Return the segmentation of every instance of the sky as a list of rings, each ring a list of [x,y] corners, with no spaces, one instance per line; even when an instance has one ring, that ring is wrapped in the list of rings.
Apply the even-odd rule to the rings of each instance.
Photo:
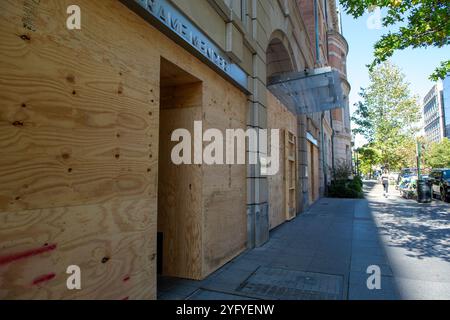
[[[347,72],[348,80],[352,88],[350,95],[350,113],[354,111],[353,104],[359,100],[358,92],[361,87],[365,87],[369,84],[367,64],[373,61],[373,46],[378,39],[390,30],[395,31],[395,28],[390,29],[383,27],[379,29],[373,27],[375,19],[373,14],[366,14],[358,19],[352,17],[347,15],[342,12],[342,32],[349,45],[349,52],[347,58]],[[442,61],[450,58],[450,48],[439,48],[406,49],[401,51],[396,51],[390,60],[401,69],[410,85],[411,92],[418,95],[421,99],[431,89],[434,83],[427,78]],[[359,146],[365,142],[361,137],[356,137],[355,142],[355,146]]]

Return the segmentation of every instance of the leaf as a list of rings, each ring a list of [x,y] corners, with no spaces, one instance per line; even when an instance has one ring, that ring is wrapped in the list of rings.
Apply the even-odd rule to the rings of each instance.
[[[403,22],[396,32],[390,32],[382,36],[376,43],[374,47],[374,60],[368,65],[369,71],[373,71],[375,66],[385,61],[394,54],[395,51],[407,48],[423,48],[431,46],[441,48],[450,44],[450,10],[449,1],[435,0],[339,0],[346,13],[356,18],[360,17],[372,7],[387,8],[387,14],[383,19],[383,26],[387,27],[398,23]],[[431,80],[443,79],[450,69],[448,60],[441,63],[441,64],[430,77]]]
[[[417,97],[412,96],[404,76],[399,68],[387,61],[377,66],[369,74],[370,83],[368,87],[360,90],[361,101],[355,104],[356,109],[353,115],[352,120],[355,125],[353,132],[356,134],[362,134],[369,142],[372,148],[376,149],[379,153],[378,164],[391,168],[398,168],[407,164],[413,165],[415,157],[415,135],[418,130],[417,122],[420,118],[420,110]]]

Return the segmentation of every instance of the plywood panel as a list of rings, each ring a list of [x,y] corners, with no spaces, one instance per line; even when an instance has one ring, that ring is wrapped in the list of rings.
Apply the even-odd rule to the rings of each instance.
[[[163,232],[163,275],[195,279],[202,279],[202,208],[201,204],[202,192],[201,166],[192,164],[174,165],[171,159],[172,148],[179,142],[171,142],[171,135],[174,130],[181,128],[186,129],[193,134],[194,130],[194,121],[200,121],[202,116],[201,111],[201,105],[202,83],[196,83],[166,88],[162,88],[161,96],[162,100],[160,119],[160,143],[158,205],[158,232]],[[193,138],[190,142],[193,148]]]
[[[27,18],[33,23],[33,31],[23,28],[24,4],[35,1],[1,0],[0,5],[0,213],[2,235],[0,249],[0,257],[23,253],[57,243],[56,247],[50,251],[0,267],[0,297],[19,298],[94,298],[117,299],[126,297],[140,299],[156,297],[155,252],[156,227],[140,228],[139,215],[154,224],[156,219],[157,173],[159,122],[159,69],[161,55],[205,83],[204,89],[202,119],[215,127],[226,126],[245,128],[246,96],[212,70],[182,49],[116,0],[89,1],[80,0],[76,3],[82,10],[82,30],[67,30],[66,25],[66,8],[74,2],[67,0],[40,1],[35,14]],[[202,206],[209,219],[203,222],[203,230],[226,220],[221,235],[214,229],[203,238],[202,251],[208,248],[203,276],[243,250],[246,241],[245,182],[245,166],[232,166],[227,176],[228,187],[209,188],[215,178],[204,180]],[[85,290],[70,292],[64,289],[63,270],[75,260],[82,268]],[[51,273],[56,274],[38,289],[26,287],[36,278]],[[99,264],[98,259],[106,253],[112,254],[110,260]],[[226,252],[221,252],[223,238],[230,239]],[[120,221],[129,214],[131,219],[125,224]],[[210,177],[217,177],[222,168],[218,168]],[[233,202],[232,213],[225,203]],[[222,193],[222,197],[215,197],[216,192]]]
[[[205,268],[204,275],[209,274],[233,258],[245,249],[247,230],[245,210],[245,203],[241,200],[246,193],[244,188],[230,188],[230,189],[208,193],[204,194],[204,208],[205,212],[204,219],[206,241],[204,241]]]
[[[314,174],[313,178],[314,180],[314,194],[313,201],[315,202],[319,197],[320,178],[319,177],[319,168],[320,164],[319,159],[319,148],[315,146],[313,148],[313,152]]]
[[[214,271],[244,250],[246,246],[247,238],[246,191],[246,165],[225,165],[202,165],[203,186],[204,236],[204,261],[203,274],[206,275]],[[246,129],[246,112],[247,96],[215,74],[214,80],[204,84],[203,108],[203,124],[204,130],[211,128],[219,129],[224,135],[226,129]]]
[[[313,149],[314,147],[312,143],[308,141],[307,144],[307,150],[308,168],[307,166],[308,174],[308,200],[311,205],[314,201],[314,193],[313,195],[314,187],[314,178],[313,180],[314,174],[314,165],[315,165],[313,161]]]
[[[161,153],[159,169],[158,226],[158,231],[164,234],[163,274],[173,276],[196,279],[201,278],[201,180],[201,168],[197,165],[175,165],[171,162],[170,155],[174,143],[168,143],[161,146]],[[201,116],[201,108],[166,109],[161,111],[161,135],[163,139],[169,137],[173,130],[179,128],[185,128],[193,132],[193,120]]]
[[[287,220],[291,220],[295,217],[297,212],[296,208],[297,200],[298,181],[297,166],[297,139],[296,134],[288,130],[284,130],[284,156],[285,166],[284,170],[285,190],[285,216]]]
[[[149,41],[137,49],[142,38],[133,32],[127,20],[134,16],[116,1],[79,1],[83,16],[83,31],[70,31],[65,27],[66,11],[69,1],[4,1],[0,3],[0,238],[0,298],[44,298],[57,299],[80,298],[156,298],[155,262],[157,148],[158,129],[158,77],[159,59],[149,59],[150,55],[159,56],[155,49],[144,51],[142,47],[153,48]],[[82,273],[82,291],[70,291],[65,287],[66,269],[69,264],[80,265]],[[34,24],[33,31],[25,29],[21,20],[27,13],[23,7],[38,3],[34,14],[27,18]],[[149,31],[143,23],[138,31],[141,35]]]
[[[68,299],[76,298],[139,299],[156,298],[155,265],[156,199],[158,116],[158,75],[159,62],[157,50],[141,50],[154,47],[149,41],[142,43],[142,37],[148,30],[145,24],[131,26],[129,19],[134,16],[116,1],[81,1],[77,3],[82,9],[82,31],[70,31],[65,27],[66,9],[70,1],[5,1],[0,2],[0,287],[0,298],[35,298]],[[72,264],[80,266],[82,274],[82,291],[69,291],[66,287],[66,267]],[[33,25],[33,30],[24,29],[23,18]],[[25,6],[37,6],[32,14],[26,11]]]
[[[102,204],[0,213],[0,299],[52,299],[99,298],[111,299],[136,298],[154,298],[154,264],[156,249],[154,238],[148,236],[156,231],[156,217],[148,214],[148,210],[156,210],[156,199],[151,198],[143,200],[109,201]],[[67,290],[66,283],[68,276],[65,271],[69,265],[78,265],[81,269],[81,290]],[[33,282],[45,275],[54,275],[50,279],[37,283]],[[142,286],[143,282],[149,286]]]
[[[97,203],[120,196],[139,198],[152,192],[147,187],[156,178],[145,174],[149,168],[155,170],[157,154],[149,145],[148,135],[158,136],[156,131],[158,111],[154,95],[150,92],[154,87],[153,83],[143,82],[131,72],[136,66],[131,63],[124,64],[125,58],[120,51],[112,50],[101,37],[91,38],[95,29],[102,27],[90,20],[88,7],[83,11],[84,31],[77,34],[54,24],[65,14],[55,14],[58,10],[66,8],[61,1],[39,2],[35,33],[24,29],[20,19],[24,14],[22,5],[14,1],[2,2],[1,51],[1,98],[0,129],[1,141],[0,210],[17,210]],[[22,39],[20,35],[24,35],[30,40]],[[68,41],[69,36],[76,37]]]
[[[315,202],[319,197],[319,188],[320,184],[319,177],[319,150],[316,146],[309,142],[308,143],[308,171],[309,191],[309,203],[311,204]]]
[[[288,196],[286,170],[285,166],[288,161],[286,151],[286,145],[288,142],[285,138],[285,132],[297,133],[297,121],[295,115],[288,111],[286,107],[268,91],[267,96],[268,103],[267,112],[268,129],[280,129],[279,153],[280,161],[280,168],[277,174],[268,176],[269,208],[269,227],[272,229],[287,220],[286,209],[287,211],[286,202]]]

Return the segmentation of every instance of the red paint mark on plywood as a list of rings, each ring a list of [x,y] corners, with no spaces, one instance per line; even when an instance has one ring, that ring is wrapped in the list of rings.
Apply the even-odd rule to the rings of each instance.
[[[121,299],[122,300],[129,300],[129,297],[128,296]]]
[[[56,244],[50,244],[52,245],[47,245],[40,248],[33,249],[26,251],[18,253],[8,255],[0,257],[0,266],[8,264],[15,261],[27,258],[47,252],[51,251],[55,249],[56,249]]]
[[[33,281],[33,285],[36,285],[41,283],[46,282],[52,279],[56,276],[55,273],[50,273],[38,277]]]
[[[123,282],[126,282],[130,280],[130,276],[126,276],[123,280]]]

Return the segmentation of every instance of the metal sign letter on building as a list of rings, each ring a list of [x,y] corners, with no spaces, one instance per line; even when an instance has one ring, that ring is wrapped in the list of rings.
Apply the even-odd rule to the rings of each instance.
[[[248,94],[247,85],[247,75],[239,66],[232,62],[226,54],[205,34],[176,7],[169,0],[120,0],[126,5],[145,19],[160,28],[165,34],[210,65],[229,80],[240,87],[244,91]]]

